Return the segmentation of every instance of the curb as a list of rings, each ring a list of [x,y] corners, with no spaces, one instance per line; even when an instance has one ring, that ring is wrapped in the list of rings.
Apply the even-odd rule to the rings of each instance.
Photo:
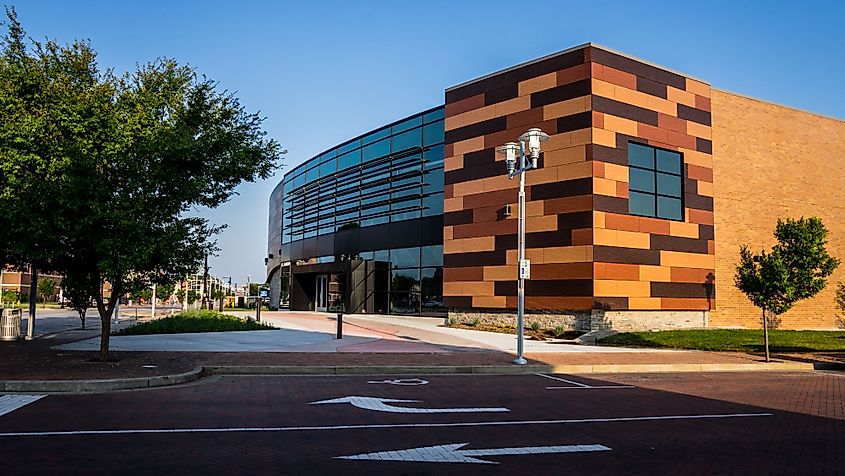
[[[0,392],[90,393],[172,386],[192,382],[209,375],[306,375],[315,376],[370,375],[520,375],[540,373],[573,374],[652,373],[678,372],[785,371],[844,370],[843,364],[820,363],[773,362],[768,363],[720,364],[604,364],[572,365],[526,365],[522,366],[508,365],[482,366],[200,366],[188,372],[179,374],[137,378],[90,380],[22,380],[0,381]]]
[[[772,362],[766,363],[720,364],[607,364],[585,365],[552,365],[552,373],[573,374],[599,374],[622,373],[654,373],[677,372],[730,372],[753,371],[757,372],[778,371],[811,371],[817,369],[819,364],[791,362]]]
[[[552,371],[552,366],[548,365],[502,365],[500,366],[208,366],[204,367],[206,374],[225,375],[365,375],[432,375],[455,374],[508,375],[543,373]]]
[[[68,393],[108,392],[108,391],[150,388],[183,384],[197,380],[204,375],[204,367],[197,367],[191,371],[179,374],[147,377],[116,379],[82,380],[20,380],[0,381],[0,391],[9,392],[33,392]]]

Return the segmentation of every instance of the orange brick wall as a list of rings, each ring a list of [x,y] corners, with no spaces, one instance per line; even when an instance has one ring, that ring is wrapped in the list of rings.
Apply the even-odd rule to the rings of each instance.
[[[774,241],[772,234],[778,218],[809,216],[819,216],[830,231],[830,252],[845,262],[845,122],[713,89],[712,95],[716,271],[716,286],[719,305],[711,313],[709,325],[755,327],[759,326],[759,312],[732,283],[741,244],[749,244],[753,249],[770,248]],[[845,263],[832,276],[827,288],[815,298],[798,303],[792,310],[782,316],[780,325],[784,328],[834,328],[834,290],[837,282],[845,282]]]

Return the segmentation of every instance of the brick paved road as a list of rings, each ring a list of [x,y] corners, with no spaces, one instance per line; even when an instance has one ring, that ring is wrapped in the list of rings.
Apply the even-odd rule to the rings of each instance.
[[[386,377],[220,377],[178,388],[106,394],[48,396],[0,417],[0,452],[3,456],[3,474],[43,473],[58,474],[324,474],[737,474],[836,474],[845,467],[845,375],[832,373],[756,374],[723,373],[595,376],[419,376],[429,384],[404,386],[381,383]],[[376,455],[371,458],[472,458],[498,464],[351,460],[336,457],[465,443],[449,452],[443,448]],[[516,452],[515,447],[557,447],[569,445],[593,445],[586,448],[610,448],[603,451],[531,454],[495,454]],[[506,408],[510,411],[467,413],[400,413],[402,408],[442,409],[475,407]],[[308,405],[312,402],[348,396],[378,397],[419,402],[389,402],[360,399],[350,403]],[[537,448],[528,451],[558,451],[562,449]]]

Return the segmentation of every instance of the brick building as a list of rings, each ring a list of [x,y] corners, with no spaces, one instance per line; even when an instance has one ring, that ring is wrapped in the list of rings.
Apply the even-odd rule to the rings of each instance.
[[[431,213],[423,229],[442,226],[442,239],[418,244],[442,247],[442,281],[426,299],[433,300],[440,291],[444,310],[458,319],[511,320],[516,311],[516,216],[517,180],[509,180],[495,147],[513,141],[530,127],[539,127],[551,136],[544,144],[539,169],[526,173],[527,258],[532,262],[531,278],[526,285],[526,308],[537,320],[580,327],[611,326],[622,329],[758,325],[759,313],[732,284],[740,244],[769,248],[777,218],[820,216],[830,231],[830,248],[834,256],[845,257],[845,122],[715,89],[706,82],[591,44],[585,44],[446,89],[442,123],[443,215]],[[268,275],[290,289],[291,308],[314,309],[310,289],[295,303],[296,287],[311,288],[311,282],[297,282],[296,274],[323,273],[319,260],[335,262],[335,282],[341,282],[338,301],[347,304],[362,281],[349,278],[359,264],[384,262],[382,285],[388,297],[384,308],[351,307],[356,312],[393,312],[391,284],[397,271],[390,253],[381,257],[359,254],[366,244],[335,254],[339,234],[361,236],[376,227],[399,226],[409,215],[390,215],[384,223],[365,223],[361,218],[324,220],[330,214],[319,211],[308,217],[285,207],[285,200],[310,187],[321,190],[330,205],[343,173],[337,164],[296,185],[292,179],[330,163],[323,153],[289,173],[271,198]],[[782,327],[834,328],[833,285],[782,316]],[[425,164],[426,143],[409,152],[385,149],[384,155],[359,161],[361,171],[369,161],[397,160],[403,154]],[[285,235],[294,221],[315,234]],[[431,210],[431,195],[421,194],[420,210]],[[422,188],[432,185],[424,172],[414,178]],[[845,281],[845,268],[833,275],[832,284]],[[389,233],[378,246],[394,250]],[[356,193],[367,194],[370,186],[360,181]],[[385,203],[391,211],[395,200],[387,195]],[[387,180],[387,194],[399,181]],[[421,276],[414,274],[419,294]],[[359,201],[358,218],[366,207]]]

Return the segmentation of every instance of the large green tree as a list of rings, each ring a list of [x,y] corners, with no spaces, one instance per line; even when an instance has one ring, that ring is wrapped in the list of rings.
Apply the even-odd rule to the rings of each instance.
[[[740,250],[740,262],[736,268],[735,283],[738,289],[745,293],[754,305],[762,310],[762,320],[766,361],[770,361],[768,340],[769,314],[777,316],[787,312],[797,302],[814,296],[825,288],[828,278],[838,266],[839,261],[830,255],[826,249],[828,232],[821,220],[816,217],[804,218],[796,219],[778,220],[774,234],[777,241],[770,252],[763,250],[757,254],[752,253],[747,245],[743,245]]]
[[[217,84],[174,60],[162,59],[121,75],[99,68],[93,48],[87,41],[61,45],[54,41],[38,42],[27,38],[13,10],[7,10],[8,30],[0,51],[0,216],[5,220],[0,225],[1,262],[23,264],[85,278],[71,281],[94,297],[102,325],[100,359],[107,360],[111,318],[117,301],[134,283],[173,282],[198,268],[204,255],[214,250],[213,235],[222,228],[190,214],[197,207],[214,208],[229,199],[241,183],[271,176],[284,152],[261,128],[262,117],[247,112],[232,93],[220,91]],[[111,283],[111,295],[105,298],[100,290],[104,282]]]

